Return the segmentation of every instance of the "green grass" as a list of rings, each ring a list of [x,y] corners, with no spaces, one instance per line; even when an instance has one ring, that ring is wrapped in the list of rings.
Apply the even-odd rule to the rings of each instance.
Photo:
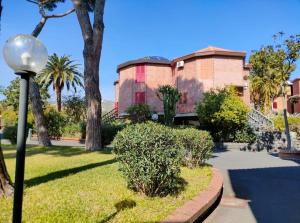
[[[186,201],[194,197],[201,191],[207,188],[211,178],[211,168],[205,167],[192,170],[186,168],[182,168],[182,176],[188,183],[184,190],[178,196],[169,196],[162,198],[158,197],[150,198],[127,189],[125,181],[118,171],[118,164],[114,159],[114,155],[108,152],[85,152],[82,148],[68,147],[55,147],[51,148],[35,147],[29,147],[27,151],[25,175],[25,186],[23,208],[23,218],[24,222],[51,222],[55,223],[72,222],[96,222],[100,223],[109,222],[153,222],[164,219],[169,214],[178,207],[183,205]],[[12,208],[12,198],[4,199],[0,198],[0,222],[11,222]],[[15,149],[11,146],[4,146],[4,153],[7,166],[12,179],[14,178],[15,158]]]

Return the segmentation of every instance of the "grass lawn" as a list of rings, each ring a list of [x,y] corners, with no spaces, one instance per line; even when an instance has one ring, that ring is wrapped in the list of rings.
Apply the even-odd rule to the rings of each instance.
[[[114,155],[108,152],[85,152],[82,148],[70,147],[59,147],[47,148],[34,146],[27,149],[25,177],[25,186],[23,208],[23,222],[53,222],[57,223],[68,222],[91,222],[95,223],[114,222],[153,222],[164,219],[167,215],[203,190],[207,188],[211,178],[211,168],[205,167],[192,170],[186,168],[182,168],[182,177],[186,180],[188,184],[183,192],[176,196],[169,196],[162,198],[157,197],[153,198],[149,198],[131,191],[127,189],[125,180],[123,179],[118,170],[118,164],[114,159]],[[0,199],[0,222],[11,222],[12,208],[12,198]],[[15,147],[3,145],[5,159],[10,175],[14,180],[15,156]]]

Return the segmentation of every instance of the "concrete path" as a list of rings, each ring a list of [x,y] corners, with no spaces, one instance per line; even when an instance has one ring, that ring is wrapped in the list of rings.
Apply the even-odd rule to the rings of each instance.
[[[51,140],[52,144],[52,145],[57,146],[69,146],[80,147],[84,147],[85,145],[86,144],[76,141],[71,141],[55,140]],[[3,139],[2,130],[0,130],[0,143],[3,144],[11,144],[9,140],[5,139]],[[37,145],[39,144],[37,140],[31,140],[27,139],[26,144],[29,145]]]
[[[282,160],[275,155],[271,155],[264,151],[260,152],[245,152],[237,150],[229,150],[214,153],[214,157],[210,159],[209,163],[218,168],[222,171],[224,178],[224,191],[220,204],[216,209],[204,222],[207,223],[251,223],[255,222],[262,223],[300,223],[300,170],[299,161],[294,161]]]
[[[84,147],[85,145],[86,144],[76,141],[71,141],[55,140],[51,140],[52,144],[52,145],[57,146],[65,146],[80,147]],[[27,140],[26,144],[29,145],[39,145],[38,141],[34,140]],[[7,144],[7,145],[11,144],[9,140],[3,139],[1,140],[1,144]]]

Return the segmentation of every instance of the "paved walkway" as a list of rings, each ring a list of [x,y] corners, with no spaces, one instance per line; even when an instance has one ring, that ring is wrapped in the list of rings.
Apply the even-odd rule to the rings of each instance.
[[[57,146],[65,146],[80,147],[84,147],[85,145],[86,144],[76,141],[71,141],[55,140],[51,140],[52,145]],[[27,140],[26,144],[29,145],[39,145],[38,141],[34,140]],[[9,144],[7,145],[11,144],[9,140],[3,139],[1,141],[2,144]]]
[[[262,223],[300,223],[300,162],[283,160],[264,151],[260,152],[245,152],[237,150],[228,150],[214,153],[214,157],[210,159],[209,163],[220,169],[224,177],[224,190],[222,199],[219,206],[216,209],[204,222],[207,223],[251,223],[255,222]]]

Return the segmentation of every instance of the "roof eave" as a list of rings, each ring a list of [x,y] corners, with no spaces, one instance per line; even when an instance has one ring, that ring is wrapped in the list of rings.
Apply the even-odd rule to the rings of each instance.
[[[173,60],[172,61],[173,63],[178,61],[185,60],[198,57],[213,56],[224,56],[239,57],[244,58],[246,56],[246,52],[240,52],[220,51],[208,51],[206,52],[197,52],[180,57]]]
[[[171,62],[163,61],[153,61],[146,59],[137,59],[139,60],[134,60],[128,61],[117,66],[117,72],[119,72],[119,70],[127,67],[132,65],[139,64],[155,64],[166,65],[171,66]]]

